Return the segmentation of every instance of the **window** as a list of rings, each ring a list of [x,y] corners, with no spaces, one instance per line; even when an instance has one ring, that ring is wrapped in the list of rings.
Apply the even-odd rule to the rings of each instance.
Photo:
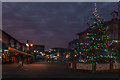
[[[10,40],[10,46],[12,47],[16,46],[14,44],[14,40],[12,40],[14,39]]]

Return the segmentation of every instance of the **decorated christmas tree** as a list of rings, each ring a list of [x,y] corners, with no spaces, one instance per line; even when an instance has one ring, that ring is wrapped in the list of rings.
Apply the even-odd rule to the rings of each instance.
[[[82,43],[77,43],[77,50],[76,48],[75,52],[77,55],[78,61],[82,63],[102,63],[117,62],[117,59],[116,44],[120,41],[116,40],[111,40],[110,37],[111,35],[109,31],[109,26],[105,25],[105,24],[104,20],[105,21],[102,16],[99,15],[96,7],[96,2],[95,4],[95,10],[93,12],[92,17],[90,17],[90,23],[86,23],[89,25],[89,30],[86,34],[86,40],[87,38],[86,42]]]

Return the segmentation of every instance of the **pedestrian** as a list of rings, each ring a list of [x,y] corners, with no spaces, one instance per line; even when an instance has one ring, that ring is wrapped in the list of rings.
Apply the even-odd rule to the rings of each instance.
[[[19,60],[18,67],[20,71],[23,69],[23,64],[22,60]]]

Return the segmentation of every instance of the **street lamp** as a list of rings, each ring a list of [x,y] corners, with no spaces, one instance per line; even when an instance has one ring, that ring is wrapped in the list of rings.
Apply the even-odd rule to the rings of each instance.
[[[26,44],[27,48],[27,53],[29,53],[30,49],[31,48],[28,48],[33,46],[33,44],[29,44],[28,39]],[[28,55],[27,57],[27,65],[28,63]]]
[[[36,53],[38,53],[38,51],[36,50],[34,50],[35,62],[36,60]]]
[[[33,45],[34,44],[30,44],[31,48]]]
[[[29,49],[29,45],[31,48],[33,45],[34,44],[29,44],[28,41],[28,39],[26,45]]]
[[[26,43],[26,46],[29,47],[29,45],[30,44]]]

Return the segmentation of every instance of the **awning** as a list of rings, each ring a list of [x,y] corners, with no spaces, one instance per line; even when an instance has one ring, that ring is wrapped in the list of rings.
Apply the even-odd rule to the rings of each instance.
[[[23,52],[13,48],[9,47],[8,46],[8,50],[19,53],[25,55],[29,56],[33,56],[33,55]]]

